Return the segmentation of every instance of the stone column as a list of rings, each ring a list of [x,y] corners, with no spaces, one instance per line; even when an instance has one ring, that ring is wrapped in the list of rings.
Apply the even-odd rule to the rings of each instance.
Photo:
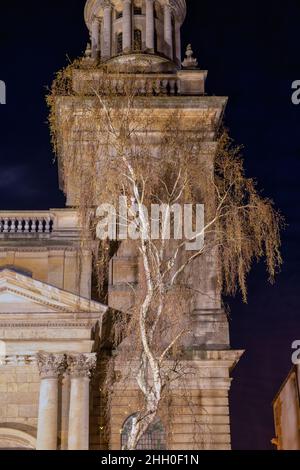
[[[37,361],[41,378],[39,404],[38,426],[37,439],[37,450],[57,450],[58,420],[58,378],[64,367],[65,355],[42,353],[37,354]]]
[[[131,0],[123,0],[123,51],[126,52],[130,52],[132,48],[132,4]]]
[[[151,51],[154,52],[155,45],[154,42],[155,29],[154,8],[154,0],[146,0],[146,48]]]
[[[103,59],[107,59],[111,57],[111,47],[112,25],[112,6],[110,1],[109,0],[105,0],[104,8],[103,23]]]
[[[61,379],[61,400],[60,431],[61,446],[61,450],[68,450],[68,430],[69,416],[70,394],[70,377],[67,371]]]
[[[166,45],[166,54],[169,58],[173,59],[173,41],[172,20],[172,14],[171,7],[169,4],[165,4],[164,9],[164,38]]]
[[[175,25],[175,29],[176,45],[176,56],[178,64],[179,65],[181,66],[182,59],[181,52],[181,24],[177,21]]]
[[[99,18],[95,17],[94,17],[92,24],[91,38],[92,48],[92,58],[96,60],[99,56],[100,46],[100,25]]]
[[[67,359],[71,381],[69,420],[68,443],[68,450],[89,450],[89,385],[91,372],[96,366],[96,354],[78,354],[76,355],[70,355]]]

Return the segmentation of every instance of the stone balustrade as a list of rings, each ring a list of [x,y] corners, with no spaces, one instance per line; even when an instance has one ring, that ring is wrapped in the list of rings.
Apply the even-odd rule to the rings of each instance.
[[[176,76],[164,75],[150,75],[148,76],[143,74],[142,78],[136,77],[134,85],[136,95],[143,95],[156,96],[167,95],[167,96],[180,94],[180,80],[178,80]],[[74,89],[78,93],[85,93],[89,94],[92,93],[100,88],[108,93],[124,94],[124,79],[119,77],[108,82],[102,81],[101,76],[97,77],[90,77],[90,80],[80,81],[76,81]]]
[[[63,210],[59,209],[47,211],[0,211],[0,238],[5,237],[13,238],[14,237],[35,236],[46,237],[53,236],[62,232],[70,234],[74,233],[78,231],[78,219],[76,211],[67,209]]]
[[[135,82],[136,94],[139,95],[150,95],[154,96],[167,95],[176,95],[180,94],[180,81],[175,77],[165,76],[154,76],[139,78],[137,78]],[[114,93],[118,93],[122,94],[124,86],[124,83],[122,79],[112,80],[111,87],[111,91]]]
[[[51,233],[53,229],[53,219],[49,213],[42,213],[38,216],[34,215],[26,214],[20,216],[12,214],[3,215],[2,216],[0,212],[0,233],[8,234],[11,233],[20,233],[24,234],[31,233]]]
[[[101,71],[90,70],[86,69],[78,69],[73,71],[73,89],[76,94],[83,95],[92,95],[100,90],[105,93],[110,94],[110,93],[124,95],[124,86],[126,80],[133,80],[136,95],[147,96],[163,96],[198,95],[203,95],[207,72],[202,70],[184,71],[179,71],[175,74],[150,73],[146,73],[134,75],[126,74],[116,75],[114,79],[112,73],[109,82],[105,77]]]

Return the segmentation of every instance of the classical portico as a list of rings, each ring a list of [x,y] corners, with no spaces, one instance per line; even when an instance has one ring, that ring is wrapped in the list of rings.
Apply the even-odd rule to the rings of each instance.
[[[59,378],[66,374],[70,376],[71,381],[70,386],[68,434],[68,450],[89,450],[89,402],[90,388],[89,388],[91,373],[95,369],[97,358],[95,353],[85,354],[67,354],[37,353],[37,362],[41,380],[40,387],[37,438],[37,450],[57,450],[58,436],[58,394],[60,385]]]
[[[89,429],[90,411],[89,407],[90,387],[90,378],[96,366],[97,356],[95,350],[100,340],[102,323],[107,307],[33,279],[27,275],[18,273],[11,268],[0,271],[0,337],[5,347],[0,359],[0,428],[6,429],[2,439],[0,431],[0,449],[9,446],[9,434],[12,443],[28,428],[28,444],[20,446],[27,447],[33,442],[36,450],[55,450],[60,449],[85,450],[89,449]]]

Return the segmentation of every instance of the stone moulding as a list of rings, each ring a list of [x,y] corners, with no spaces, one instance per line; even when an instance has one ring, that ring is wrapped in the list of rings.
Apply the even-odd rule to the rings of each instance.
[[[16,322],[4,322],[0,320],[0,328],[57,328],[59,329],[64,328],[92,328],[95,326],[95,322],[76,322],[62,321],[38,323],[33,321],[31,322],[24,322],[20,321]],[[9,315],[9,313],[6,314]]]

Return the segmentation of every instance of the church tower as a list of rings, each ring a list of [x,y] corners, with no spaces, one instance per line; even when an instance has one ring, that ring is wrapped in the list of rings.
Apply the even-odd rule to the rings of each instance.
[[[93,130],[86,131],[86,105],[93,106],[93,91],[97,90],[104,67],[111,70],[112,79],[116,69],[115,94],[119,92],[120,80],[136,79],[139,100],[157,114],[158,119],[167,119],[179,110],[188,133],[196,121],[201,119],[207,123],[206,155],[209,171],[213,171],[216,142],[215,130],[223,115],[227,98],[205,95],[206,71],[200,69],[189,44],[182,60],[181,30],[186,14],[186,0],[87,0],[84,15],[90,38],[84,57],[68,78],[68,92],[55,97],[54,119],[59,149],[60,188],[66,193],[66,209],[39,213],[0,213],[0,337],[6,349],[0,367],[0,447],[23,447],[43,449],[67,449],[120,450],[126,436],[127,425],[138,409],[139,393],[137,386],[132,379],[124,386],[126,364],[115,361],[113,374],[117,379],[113,385],[109,411],[105,411],[105,399],[101,385],[106,379],[106,359],[101,347],[108,332],[111,310],[127,311],[134,302],[132,286],[137,286],[139,277],[139,257],[134,242],[123,242],[110,261],[108,277],[108,307],[92,299],[92,247],[81,248],[78,216],[75,209],[78,189],[76,182],[62,170],[70,148],[78,146],[74,123],[88,143],[93,140]],[[186,365],[194,372],[181,383],[176,382],[170,391],[168,418],[161,416],[154,429],[146,436],[145,447],[151,442],[152,448],[176,450],[187,449],[227,450],[231,448],[229,405],[230,373],[242,354],[230,348],[228,320],[222,307],[221,294],[217,281],[217,252],[200,257],[192,263],[193,285],[197,292],[191,313],[193,329],[187,348]],[[2,395],[2,389],[16,391]],[[188,401],[181,398],[187,393]],[[79,265],[82,273],[78,279]],[[91,380],[91,372],[97,369]]]

